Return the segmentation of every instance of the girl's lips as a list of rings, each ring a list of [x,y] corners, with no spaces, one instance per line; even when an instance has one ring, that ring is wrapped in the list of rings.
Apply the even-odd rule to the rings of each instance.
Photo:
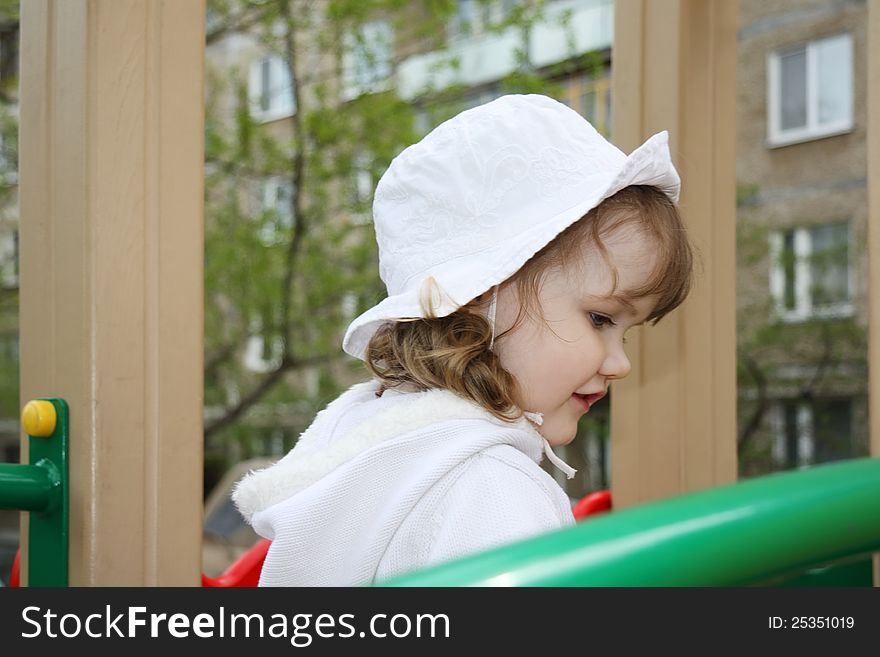
[[[605,392],[596,393],[587,395],[583,395],[576,393],[572,394],[572,397],[587,411],[589,411],[591,406],[601,399],[605,396]]]
[[[590,410],[591,403],[589,400],[589,396],[581,395],[574,393],[571,398],[575,399],[577,403],[581,405],[586,412]]]

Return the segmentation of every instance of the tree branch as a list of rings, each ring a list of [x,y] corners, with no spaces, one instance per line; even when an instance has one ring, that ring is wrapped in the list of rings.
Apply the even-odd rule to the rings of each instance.
[[[763,372],[756,362],[748,355],[743,355],[743,362],[755,381],[758,391],[758,405],[741,431],[737,443],[737,450],[739,455],[743,453],[757,431],[769,406],[769,401],[767,393],[767,379]]]
[[[216,42],[229,34],[240,32],[245,32],[259,23],[263,20],[265,7],[250,5],[236,16],[232,17],[225,21],[217,28],[206,33],[206,46]]]
[[[822,354],[817,365],[813,378],[802,389],[801,396],[805,398],[812,398],[815,394],[815,389],[824,377],[832,358],[834,346],[829,325],[823,322],[821,326],[822,350]]]
[[[235,422],[253,406],[281,380],[286,372],[303,367],[313,366],[329,362],[339,356],[334,354],[322,354],[298,360],[282,360],[278,367],[265,375],[246,395],[242,397],[236,405],[226,408],[221,416],[213,422],[205,426],[204,434],[206,440],[224,428]]]
[[[303,111],[303,104],[297,72],[297,60],[295,27],[290,10],[290,0],[283,0],[280,5],[285,27],[284,37],[286,53],[285,59],[291,84],[292,105],[296,108],[292,118],[293,127],[294,149],[291,171],[291,183],[293,188],[290,202],[293,221],[291,238],[286,254],[284,275],[281,286],[281,333],[283,358],[292,358],[292,316],[292,303],[293,281],[297,257],[308,227],[307,217],[303,211],[303,190],[305,186],[305,138],[302,119]]]

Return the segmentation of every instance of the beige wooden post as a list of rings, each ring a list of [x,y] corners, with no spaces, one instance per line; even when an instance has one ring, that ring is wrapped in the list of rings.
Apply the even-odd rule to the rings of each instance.
[[[71,433],[70,585],[198,585],[201,568],[202,482],[203,184],[203,104],[204,0],[27,0],[21,7],[21,401],[40,396],[60,396],[70,403]]]
[[[726,0],[618,0],[615,7],[615,28],[612,67],[614,108],[614,142],[628,152],[656,131],[670,130],[672,156],[683,179],[680,207],[700,258],[696,285],[685,305],[654,327],[642,329],[630,339],[631,377],[612,386],[612,477],[615,508],[734,481],[737,476],[736,447],[735,294],[735,82],[737,3]]]
[[[880,0],[869,0],[868,11],[867,112],[868,127],[867,132],[868,230],[869,291],[868,296],[868,374],[869,378],[868,403],[870,442],[870,452],[873,457],[880,457],[880,177],[880,107]],[[880,555],[874,555],[874,586],[880,586]]]

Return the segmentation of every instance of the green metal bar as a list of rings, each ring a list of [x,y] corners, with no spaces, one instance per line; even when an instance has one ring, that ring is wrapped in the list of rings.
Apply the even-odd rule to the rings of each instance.
[[[29,526],[28,587],[68,586],[69,504],[68,459],[69,425],[69,409],[65,400],[57,398],[47,398],[55,407],[57,419],[54,433],[48,438],[29,437],[30,462],[39,465],[46,462],[52,463],[57,471],[58,485],[57,503],[42,512],[31,512]]]
[[[839,562],[813,568],[793,576],[777,578],[763,582],[765,586],[782,587],[873,587],[873,563],[871,558],[862,556],[846,559]]]
[[[565,529],[382,583],[388,586],[738,586],[764,583],[773,577],[797,574],[808,568],[844,558],[880,550],[880,459],[860,459],[763,477],[607,514]]]
[[[68,404],[61,398],[44,398],[55,410],[54,430],[50,418],[45,425],[42,419],[32,417],[22,423],[41,436],[29,435],[29,452],[31,464],[0,464],[0,507],[30,512],[28,542],[28,585],[33,587],[46,586],[66,586],[68,582],[69,504],[68,462],[69,420]],[[25,407],[25,415],[32,409]]]
[[[36,465],[28,465],[0,463],[0,508],[33,511],[43,511],[51,507],[53,503],[53,498],[60,494],[57,472],[50,463],[43,463]]]

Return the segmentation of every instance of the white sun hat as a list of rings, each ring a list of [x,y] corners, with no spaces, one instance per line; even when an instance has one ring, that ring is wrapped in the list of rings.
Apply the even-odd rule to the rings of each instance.
[[[630,185],[654,185],[676,203],[681,182],[670,158],[666,131],[654,135],[628,156],[601,136],[587,120],[563,104],[543,95],[507,95],[454,116],[399,154],[377,184],[373,207],[381,276],[389,296],[354,320],[343,337],[343,350],[363,361],[369,341],[381,325],[390,321],[428,316],[429,305],[435,317],[445,317],[511,276],[556,236],[605,199]]]

